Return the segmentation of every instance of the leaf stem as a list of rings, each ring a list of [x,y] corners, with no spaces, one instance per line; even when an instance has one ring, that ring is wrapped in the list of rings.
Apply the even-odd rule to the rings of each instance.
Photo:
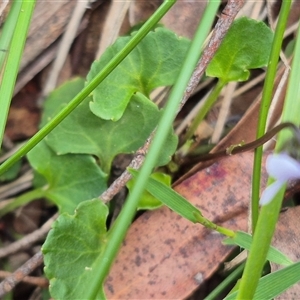
[[[229,287],[232,283],[236,282],[239,277],[243,271],[245,266],[245,263],[243,262],[230,274],[214,289],[211,293],[204,298],[204,300],[212,300],[220,298],[220,294]]]
[[[207,228],[218,232],[228,237],[232,238],[235,236],[235,232],[234,231],[224,227],[218,225],[212,222],[203,216],[199,213],[198,212],[194,212],[194,215],[198,222]]]
[[[280,53],[283,37],[290,8],[291,1],[283,1],[281,10],[279,18],[274,37],[272,48],[270,54],[269,62],[264,86],[263,90],[261,103],[260,108],[258,124],[257,131],[257,138],[259,138],[265,133],[267,117],[272,98],[273,87],[277,69],[278,61]],[[254,233],[258,218],[259,210],[259,198],[260,190],[261,170],[262,156],[263,148],[259,146],[255,151],[253,170],[252,193],[251,211],[252,225],[252,233]]]
[[[0,209],[0,217],[1,217],[10,212],[23,205],[27,204],[32,201],[43,197],[45,196],[45,191],[41,189],[35,189],[23,194],[20,196],[16,198],[11,202]]]
[[[209,110],[216,101],[218,98],[222,90],[226,83],[223,81],[219,79],[216,86],[214,88],[208,97],[203,106],[199,111],[188,130],[184,138],[184,140],[188,142],[190,140],[197,128],[208,112]]]

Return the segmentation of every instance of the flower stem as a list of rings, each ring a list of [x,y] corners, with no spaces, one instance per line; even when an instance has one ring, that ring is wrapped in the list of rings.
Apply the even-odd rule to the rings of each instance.
[[[222,80],[218,80],[217,84],[210,94],[203,106],[194,119],[184,138],[185,141],[187,141],[192,137],[198,126],[204,118],[208,112],[209,110],[216,101],[218,98],[222,89],[225,85],[226,84]]]

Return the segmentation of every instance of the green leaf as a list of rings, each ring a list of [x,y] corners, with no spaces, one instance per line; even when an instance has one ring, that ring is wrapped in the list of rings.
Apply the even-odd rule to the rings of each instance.
[[[238,230],[233,238],[227,238],[222,242],[226,245],[237,245],[247,250],[250,250],[251,245],[252,241],[252,236],[244,232],[239,231]],[[268,260],[281,265],[289,265],[293,264],[293,261],[288,258],[287,256],[277,249],[271,246],[268,253],[267,258]]]
[[[77,77],[66,82],[61,85],[49,94],[49,95],[44,103],[43,108],[43,112],[39,128],[41,128],[47,123],[55,116],[81,91],[84,87],[85,82],[83,78]]]
[[[262,22],[247,18],[246,16],[238,19],[234,22],[229,30],[216,54],[209,65],[206,71],[207,76],[220,78],[224,82],[226,83],[230,81],[244,81],[248,79],[250,74],[249,69],[260,68],[267,65],[273,38],[273,33],[269,27]]]
[[[178,136],[174,133],[173,129],[171,129],[162,149],[156,163],[156,167],[160,166],[164,166],[168,164],[170,161],[172,156],[175,152],[177,148],[178,142]]]
[[[189,202],[183,197],[172,189],[164,184],[153,178],[149,177],[146,186],[147,191],[153,195],[154,197],[158,199],[175,212],[190,221],[194,223],[200,222],[197,216],[202,215],[198,208],[193,205]],[[139,173],[133,169],[129,169],[129,171],[135,179]]]
[[[139,201],[137,209],[140,210],[152,210],[161,207],[163,204],[160,200],[155,197],[146,190],[145,190],[141,196],[140,197],[140,201]],[[171,178],[169,175],[162,173],[157,173],[159,172],[151,174],[151,177],[162,183],[167,186],[170,187],[171,183]],[[130,193],[134,185],[136,180],[133,178],[125,185],[128,187]]]
[[[96,163],[94,158],[89,155],[76,155],[72,154],[62,155],[56,155],[47,145],[44,141],[42,141],[28,153],[27,157],[32,167],[46,179],[47,184],[44,185],[45,197],[55,203],[58,207],[61,213],[66,212],[73,213],[77,205],[82,201],[99,196],[106,188],[106,175],[104,174]],[[39,177],[38,183],[42,182]]]
[[[164,28],[156,28],[154,31],[150,32],[116,69],[96,88],[92,94],[93,99],[90,105],[91,111],[96,115],[103,119],[115,121],[119,120],[122,116],[132,96],[136,92],[140,92],[149,98],[150,92],[156,87],[172,85],[175,81],[190,43],[187,39],[178,37],[172,32]],[[91,81],[100,71],[124,46],[131,38],[131,36],[119,37],[116,42],[110,47],[106,51],[99,60],[94,62],[90,71],[87,77],[87,83]]]
[[[296,283],[300,280],[300,262],[298,262],[293,264],[275,272],[265,276],[260,279],[253,299],[272,299],[277,296]],[[226,297],[225,300],[233,300],[237,298],[238,291],[236,291]]]
[[[86,299],[86,293],[99,270],[93,266],[97,263],[106,244],[107,233],[106,230],[106,220],[108,213],[108,208],[98,199],[94,199],[83,202],[79,205],[74,215],[70,215],[66,213],[62,214],[53,225],[53,229],[49,233],[42,249],[44,255],[45,269],[45,273],[50,282],[50,292],[52,297],[56,299]],[[104,299],[104,295],[102,283],[99,283],[99,291],[96,299]]]
[[[90,111],[89,106],[90,97],[88,98],[80,105],[46,137],[47,144],[58,154],[75,153],[92,154],[97,156],[100,160],[100,165],[105,172],[109,173],[112,161],[117,154],[122,153],[133,153],[144,144],[150,134],[156,126],[161,114],[156,105],[150,101],[140,93],[136,93],[133,97],[122,118],[116,122],[104,120],[97,117]],[[65,90],[67,89],[72,90],[76,82],[73,81],[68,84],[63,86],[56,91],[56,94],[51,96],[46,102],[43,120],[49,120],[62,106],[67,104],[66,101],[71,99]],[[171,133],[158,162],[158,165],[166,164],[176,149],[177,143],[177,137]],[[64,104],[59,104],[62,98],[64,99]]]

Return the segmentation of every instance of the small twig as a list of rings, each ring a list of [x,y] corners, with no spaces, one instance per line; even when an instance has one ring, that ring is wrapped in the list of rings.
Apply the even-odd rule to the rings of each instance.
[[[283,129],[288,128],[292,129],[294,131],[295,135],[299,135],[300,137],[300,132],[299,128],[292,123],[290,122],[283,122],[285,123],[281,123],[264,134],[264,135],[257,139],[253,141],[246,144],[241,143],[232,145],[223,150],[216,152],[205,154],[202,155],[196,158],[198,162],[201,161],[201,162],[214,160],[219,159],[233,155],[253,150],[269,141],[271,139],[279,132]]]
[[[44,238],[47,234],[51,228],[52,225],[56,218],[57,218],[58,214],[55,214],[54,216],[49,219],[46,223],[44,223],[42,227],[27,235],[23,238],[1,249],[0,250],[0,258],[2,258],[15,253],[21,250],[23,250],[27,249],[34,243]]]
[[[132,177],[130,173],[126,170],[121,174],[121,176],[114,181],[111,185],[99,198],[105,203],[109,202],[125,185],[131,178]],[[146,154],[150,145],[150,143],[154,134],[154,130],[150,136],[142,147],[138,149],[134,158],[131,162],[128,167],[131,168],[135,169],[139,169],[143,162]]]
[[[46,288],[49,286],[49,282],[46,278],[40,277],[29,276],[25,276],[21,281],[25,283],[31,284],[42,288]],[[0,270],[0,278],[6,278],[12,275],[12,273],[10,272]]]
[[[180,110],[192,93],[198,84],[208,65],[214,56],[220,45],[223,39],[230,27],[235,17],[244,4],[245,0],[229,0],[226,6],[222,12],[220,18],[216,24],[211,37],[209,41],[207,46],[206,46],[193,74],[189,82],[185,93],[180,105]]]
[[[197,86],[205,70],[219,47],[223,39],[234,19],[237,14],[244,4],[245,0],[229,0],[220,17],[215,27],[212,35],[208,44],[205,48],[203,54],[200,59],[186,89],[185,93],[181,102],[179,110],[180,110],[192,93]],[[127,181],[131,179],[131,176],[126,169],[121,176],[113,182],[113,184],[99,197],[103,202],[107,203],[123,188]],[[144,160],[144,157],[148,151],[150,145],[155,132],[155,129],[149,137],[146,142],[137,152],[134,158],[129,166],[130,168],[139,169],[142,164]]]
[[[14,287],[35,269],[43,263],[43,256],[40,250],[38,253],[37,253],[23,265],[19,268],[13,273],[2,281],[0,284],[0,297],[2,297],[7,293],[11,291]]]

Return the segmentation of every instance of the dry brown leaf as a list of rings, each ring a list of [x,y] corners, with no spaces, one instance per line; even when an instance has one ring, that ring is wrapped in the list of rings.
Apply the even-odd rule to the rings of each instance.
[[[32,61],[44,50],[56,40],[63,32],[65,27],[69,20],[74,8],[76,4],[76,1],[69,1],[37,1],[27,39],[25,48],[24,50],[20,67],[20,71],[27,65]]]
[[[49,1],[37,2],[25,47],[24,54],[22,58],[21,66],[14,92],[16,95],[33,77],[46,68],[56,55],[60,41],[60,37],[64,32],[77,1],[67,1],[56,1],[58,2]],[[83,33],[81,40],[76,40],[72,49],[72,53],[76,49],[75,57],[72,60],[73,75],[80,73],[74,69],[79,68],[84,69],[83,76],[86,76],[88,70],[95,57],[96,47],[91,54],[83,51],[78,52],[79,49],[84,50],[91,47],[90,43],[88,39],[92,30],[97,32],[96,37],[93,38],[93,42],[97,44],[99,38],[101,26],[106,12],[103,8],[102,1],[99,0],[90,4],[90,8],[86,12],[78,29],[77,34],[81,33],[88,25],[89,29]],[[101,10],[97,12],[97,22],[92,24],[89,17],[101,6]]]
[[[153,212],[147,212],[135,221],[129,230],[125,241],[106,283],[106,292],[109,299],[147,299],[151,298],[168,299],[183,299],[187,297],[218,269],[220,263],[230,254],[232,249],[221,244],[222,236],[207,230],[199,225],[194,225],[178,216],[167,208],[163,208]],[[204,166],[203,162],[198,165],[177,182],[175,189],[195,205],[200,208],[205,217],[223,226],[246,231],[248,215],[247,209],[250,198],[253,153],[246,153],[241,155],[227,158],[199,172]],[[215,147],[215,152],[242,141],[249,142],[255,140],[260,100],[258,97],[236,127]],[[262,171],[262,189],[266,182],[267,177],[263,162]],[[280,79],[282,72],[279,72],[276,85]]]
[[[184,36],[188,38],[192,38],[196,30],[202,15],[206,6],[206,1],[198,1],[182,0],[178,0],[160,22],[180,36]],[[136,1],[131,4],[130,10],[130,22],[131,26],[146,20],[155,10],[158,6],[158,1]]]
[[[11,105],[6,126],[6,133],[7,137],[13,141],[22,140],[29,138],[37,132],[40,119],[40,112],[34,100],[36,99],[38,90],[37,84],[32,81],[17,95],[14,98]]]
[[[14,228],[18,234],[26,234],[30,233],[39,228],[40,222],[42,215],[43,211],[42,213],[43,203],[40,201],[33,201],[23,207],[18,208],[14,214],[14,218],[13,223]]]
[[[218,269],[219,265],[232,252],[232,247],[225,246],[221,243],[224,237],[217,233],[211,231],[198,224],[194,224],[182,218],[166,207],[157,210],[145,213],[132,224],[114,265],[106,282],[106,291],[108,299],[183,299],[188,296]],[[177,191],[200,209],[205,217],[223,226],[236,230],[247,230],[247,209],[250,198],[253,153],[245,153],[244,154],[230,157],[222,160],[194,175],[176,187]],[[266,176],[264,172],[262,181],[266,182]]]
[[[153,13],[159,6],[162,2],[161,0],[157,1],[158,0],[141,1],[135,0],[137,1],[132,1],[129,10],[129,20],[130,26],[134,26],[139,23],[146,21]]]
[[[178,0],[168,13],[163,17],[162,22],[166,27],[174,31],[177,35],[186,37],[192,39],[200,21],[203,13],[206,7],[207,1],[198,1],[182,0]]]

